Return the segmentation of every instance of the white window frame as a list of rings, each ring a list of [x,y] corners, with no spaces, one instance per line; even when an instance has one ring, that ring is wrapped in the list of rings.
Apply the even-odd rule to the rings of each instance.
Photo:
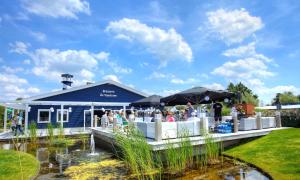
[[[38,123],[46,123],[50,123],[51,121],[51,110],[49,109],[38,109]],[[40,119],[40,112],[49,112],[49,121],[43,121],[41,122]]]
[[[57,122],[61,122],[59,116],[60,112],[61,114],[61,109],[57,109],[56,118]],[[62,123],[69,122],[69,110],[67,109],[62,110],[67,112],[67,119],[62,121],[64,122]]]

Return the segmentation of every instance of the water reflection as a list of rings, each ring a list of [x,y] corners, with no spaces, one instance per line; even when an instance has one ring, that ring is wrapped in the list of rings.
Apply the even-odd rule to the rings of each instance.
[[[115,160],[116,158],[110,153],[95,146],[94,154],[99,154],[96,156],[91,156],[90,143],[84,144],[79,140],[75,145],[67,147],[57,147],[49,145],[47,141],[41,141],[37,144],[31,144],[26,142],[13,144],[14,143],[0,143],[0,149],[14,149],[18,148],[20,150],[31,154],[39,160],[41,164],[41,168],[37,179],[69,179],[64,175],[64,171],[69,167],[74,167],[78,166],[79,169],[87,165],[86,163],[95,163],[102,162],[104,160]],[[257,170],[242,163],[237,163],[229,159],[225,159],[223,163],[212,165],[207,168],[191,170],[187,172],[184,176],[177,179],[194,179],[233,180],[239,179],[242,180],[268,180],[269,178]],[[106,174],[110,177],[123,177],[127,172],[124,168],[121,170],[107,167],[107,169],[104,169]],[[163,179],[175,179],[164,174]],[[100,173],[99,166],[95,166],[95,171]],[[93,174],[97,177],[103,177],[103,174]],[[86,170],[81,172],[86,173]],[[92,171],[94,170],[90,169],[88,170]],[[94,168],[90,166],[89,168]]]

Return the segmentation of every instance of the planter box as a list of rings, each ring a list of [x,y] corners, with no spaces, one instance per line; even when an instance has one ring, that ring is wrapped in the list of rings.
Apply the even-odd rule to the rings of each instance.
[[[232,120],[233,119],[232,116],[222,116],[222,122],[225,122],[227,120]]]
[[[244,130],[252,130],[257,129],[256,124],[256,118],[252,118],[248,117],[250,118],[243,118],[240,120],[239,127],[238,129],[243,131]]]
[[[275,117],[263,117],[261,118],[262,122],[262,128],[272,128],[276,127]]]
[[[255,106],[252,104],[242,104],[242,106],[245,112],[245,115],[248,116],[254,115],[254,110]]]
[[[177,137],[179,137],[183,135],[187,132],[189,133],[189,136],[193,136],[194,134],[194,122],[192,121],[180,121],[175,123],[177,123]]]
[[[162,139],[177,138],[177,123],[175,122],[162,122]],[[143,132],[144,136],[148,138],[155,139],[155,122],[137,122],[137,126],[139,129],[139,130]]]

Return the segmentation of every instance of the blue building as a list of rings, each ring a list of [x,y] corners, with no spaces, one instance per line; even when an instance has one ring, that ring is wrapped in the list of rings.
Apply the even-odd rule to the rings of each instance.
[[[101,117],[105,110],[111,110],[130,109],[129,105],[130,103],[146,97],[147,95],[144,93],[114,81],[105,81],[67,89],[66,88],[62,90],[27,98],[22,100],[17,103],[6,104],[7,107],[11,107],[17,109],[23,109],[25,113],[25,129],[28,129],[28,124],[35,122],[39,128],[46,128],[48,123],[56,124],[60,124],[64,127],[68,128],[87,127],[94,127],[96,123],[94,119],[95,115]]]

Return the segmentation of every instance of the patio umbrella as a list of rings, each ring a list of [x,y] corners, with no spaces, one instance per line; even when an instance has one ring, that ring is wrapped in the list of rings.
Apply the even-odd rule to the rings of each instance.
[[[158,95],[151,95],[151,96],[141,99],[130,104],[130,106],[139,107],[156,107],[160,105],[160,100],[162,97]]]
[[[229,99],[236,95],[235,94],[224,90],[215,90],[203,87],[195,87],[190,89],[162,98],[161,97],[161,102],[166,103],[164,104],[168,106],[179,105],[184,105],[188,103],[189,102],[193,104],[207,104],[212,102],[213,101],[221,101],[227,98]]]

